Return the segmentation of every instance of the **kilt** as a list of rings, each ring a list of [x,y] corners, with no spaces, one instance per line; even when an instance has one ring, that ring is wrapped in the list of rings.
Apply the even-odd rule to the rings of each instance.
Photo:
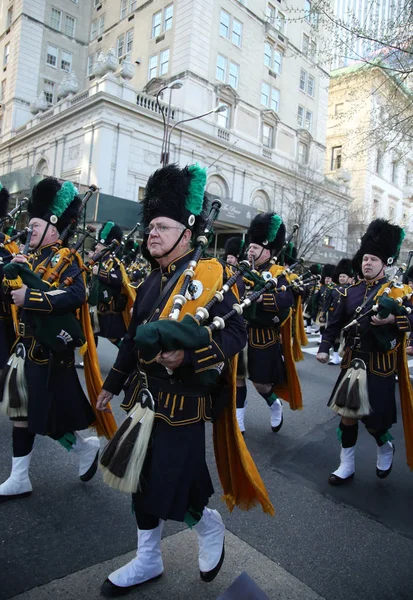
[[[280,384],[285,382],[287,378],[281,345],[278,332],[274,335],[269,335],[267,340],[263,333],[261,338],[262,342],[259,342],[259,336],[256,329],[250,328],[248,334],[248,378],[255,383],[266,384]],[[268,330],[258,330],[266,332]]]
[[[99,328],[98,335],[105,338],[112,339],[122,339],[126,332],[126,328],[123,317],[122,313],[114,312],[110,312],[103,314],[99,311],[98,316]]]
[[[50,436],[54,439],[58,439],[68,432],[87,429],[95,420],[95,416],[87,398],[84,393],[74,365],[74,353],[71,352],[63,356],[54,356],[41,346],[37,344],[30,338],[24,338],[24,344],[28,353],[25,360],[25,373],[28,389],[28,428],[31,433]],[[26,420],[19,417],[17,420]]]
[[[15,340],[15,335],[14,331],[13,322],[10,317],[0,317],[0,370],[4,368],[10,356],[10,352],[12,347]]]
[[[211,479],[205,459],[205,425],[203,420],[189,425],[175,427],[168,425],[165,421],[156,418],[141,476],[141,488],[133,496],[133,503],[136,514],[142,513],[149,514],[164,520],[183,521],[185,514],[190,507],[200,512],[207,504],[214,491]]]

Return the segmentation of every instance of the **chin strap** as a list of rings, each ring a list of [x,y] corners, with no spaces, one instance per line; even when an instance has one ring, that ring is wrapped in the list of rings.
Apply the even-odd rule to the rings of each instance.
[[[32,248],[33,252],[34,251],[41,248],[45,237],[47,232],[50,225],[50,224],[51,223],[47,222],[45,229],[39,242],[35,248]]]
[[[156,260],[161,259],[169,255],[177,246],[183,237],[184,234],[187,229],[186,227],[185,229],[183,229],[181,234],[175,243],[170,249],[170,250],[165,253],[161,256],[156,258]]]

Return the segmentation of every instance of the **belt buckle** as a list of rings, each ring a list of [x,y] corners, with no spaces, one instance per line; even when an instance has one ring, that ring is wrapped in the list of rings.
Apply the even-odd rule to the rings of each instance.
[[[141,380],[141,384],[146,388],[148,388],[148,380],[146,372],[142,371],[139,371]]]
[[[19,322],[18,325],[18,332],[19,336],[25,336],[25,323],[21,322]]]

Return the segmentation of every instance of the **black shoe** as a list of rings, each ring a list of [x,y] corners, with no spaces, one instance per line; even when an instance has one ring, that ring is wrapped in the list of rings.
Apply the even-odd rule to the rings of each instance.
[[[335,474],[331,474],[329,477],[328,482],[329,484],[336,487],[341,486],[349,482],[353,479],[354,475],[354,473],[349,476],[349,477],[345,478],[341,478]]]
[[[378,478],[383,479],[387,478],[390,473],[392,469],[393,463],[393,458],[390,466],[387,470],[383,470],[379,469],[376,467],[376,474]],[[394,458],[395,448],[394,443],[393,445],[392,443],[393,449],[393,456]]]
[[[153,578],[141,583],[135,585],[124,587],[117,586],[108,579],[104,581],[101,587],[101,595],[105,597],[119,597],[127,594],[131,591],[145,584],[160,578],[162,576],[162,572],[161,574]]]
[[[222,566],[224,560],[225,554],[225,541],[224,543],[221,556],[219,561],[215,568],[210,571],[206,572],[204,572],[200,571],[200,576],[202,581],[207,582],[212,582],[218,574]]]
[[[32,491],[22,493],[18,494],[6,495],[0,495],[0,503],[15,499],[19,499],[29,497],[32,493]]]
[[[80,480],[83,482],[87,482],[91,480],[93,478],[97,471],[98,467],[98,462],[99,454],[100,450],[98,449],[94,460],[87,472],[80,476]]]
[[[275,427],[273,426],[271,427],[273,432],[278,432],[281,428],[283,424],[283,415],[282,418],[279,424],[280,425],[275,426]]]

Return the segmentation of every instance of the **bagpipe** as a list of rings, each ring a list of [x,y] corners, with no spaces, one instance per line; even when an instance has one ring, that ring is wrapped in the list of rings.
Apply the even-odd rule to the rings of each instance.
[[[18,217],[22,211],[24,206],[28,203],[28,199],[29,198],[25,197],[18,203],[16,207],[4,216],[5,217],[0,218],[0,227],[1,227],[9,220],[13,221],[13,222],[18,219]]]
[[[94,229],[90,226],[82,234],[72,248],[62,247],[63,242],[68,241],[70,235],[79,232],[75,228],[75,219],[64,230],[48,256],[35,272],[28,262],[11,262],[4,267],[3,285],[6,291],[10,289],[17,289],[25,285],[29,288],[41,291],[58,293],[73,284],[76,279],[83,274],[90,271],[93,265],[101,259],[107,252],[111,252],[116,246],[118,242],[94,255],[85,265],[77,252]],[[36,340],[54,353],[56,353],[83,346],[85,342],[83,331],[79,320],[74,312],[68,313],[63,315],[49,314],[33,311],[28,318]],[[78,270],[59,285],[58,281],[64,270],[75,262],[78,266]],[[97,188],[92,185],[83,200],[76,219],[78,221],[87,201]],[[30,243],[30,229],[26,246]],[[49,264],[49,268],[44,268],[45,263]]]
[[[376,314],[383,319],[387,318],[391,314],[396,316],[409,315],[412,310],[409,306],[404,306],[403,302],[411,298],[413,292],[404,293],[407,287],[399,284],[399,279],[408,271],[413,255],[413,250],[410,250],[407,261],[400,266],[392,278],[378,291],[373,300],[373,304],[369,309],[362,313],[363,306],[356,308],[357,316],[343,327],[344,333],[353,327],[359,325],[360,321],[366,317]],[[373,331],[377,331],[378,327],[373,327]]]

